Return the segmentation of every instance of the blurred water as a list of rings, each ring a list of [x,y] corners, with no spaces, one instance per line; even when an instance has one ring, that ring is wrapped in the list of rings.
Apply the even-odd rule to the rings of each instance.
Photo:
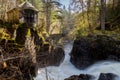
[[[46,77],[46,70],[47,68],[47,72],[48,80],[64,80],[66,78],[70,77],[72,75],[78,75],[82,73],[94,75],[96,77],[95,80],[97,80],[100,73],[114,73],[118,75],[119,77],[120,75],[120,63],[111,61],[105,61],[99,62],[91,66],[85,70],[80,70],[74,67],[70,62],[70,58],[69,54],[72,48],[72,43],[68,43],[70,44],[66,44],[64,47],[65,53],[65,58],[63,62],[64,63],[60,63],[62,64],[58,67],[51,66],[46,68],[42,68],[38,70],[38,74],[37,77],[33,78],[36,80],[47,80]],[[116,80],[120,80],[120,78],[116,78]]]

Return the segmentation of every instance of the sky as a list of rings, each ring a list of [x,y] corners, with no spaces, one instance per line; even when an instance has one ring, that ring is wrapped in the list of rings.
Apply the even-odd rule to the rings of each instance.
[[[65,6],[67,10],[70,2],[70,1],[71,0],[60,0],[60,3],[64,5],[65,5]]]

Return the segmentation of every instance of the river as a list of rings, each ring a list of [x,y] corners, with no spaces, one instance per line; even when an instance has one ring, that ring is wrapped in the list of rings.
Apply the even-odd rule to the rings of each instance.
[[[97,80],[99,76],[100,73],[114,73],[118,75],[119,77],[120,75],[120,63],[116,62],[110,61],[99,62],[95,64],[84,70],[80,70],[74,67],[75,66],[70,63],[70,58],[69,54],[72,48],[72,43],[69,43],[65,45],[64,48],[65,54],[65,58],[63,62],[62,62],[60,66],[56,67],[55,66],[51,66],[44,68],[40,68],[38,71],[38,75],[33,79],[36,80],[47,80],[46,77],[46,73],[48,77],[48,80],[64,80],[66,78],[70,77],[72,75],[78,75],[82,73],[86,74],[90,74],[95,76],[95,80]],[[120,80],[120,78],[116,78],[116,80]],[[47,70],[47,74],[46,72]]]

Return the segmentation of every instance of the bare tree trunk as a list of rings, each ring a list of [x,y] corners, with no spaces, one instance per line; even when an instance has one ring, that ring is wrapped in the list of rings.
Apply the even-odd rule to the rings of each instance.
[[[80,0],[81,5],[82,9],[82,12],[84,11],[84,9],[85,5],[83,0]],[[85,21],[84,20],[85,16],[83,12],[82,15],[83,19],[84,23],[83,21],[83,27],[85,23]],[[85,28],[84,27],[84,29],[85,29]]]
[[[89,32],[92,33],[92,28],[90,22],[90,18],[89,14],[91,5],[91,0],[89,0],[87,3],[87,19],[89,28]]]
[[[115,10],[115,0],[113,0],[113,4],[112,2],[113,6],[112,4],[113,10]]]
[[[94,0],[93,5],[94,3],[94,9],[93,10],[94,14],[92,14],[92,19],[94,22],[93,24],[94,28],[93,26],[94,30],[98,25],[96,25],[97,21],[97,19],[93,16],[98,15],[99,16],[97,13],[96,9],[97,7],[97,2],[98,1]]]
[[[51,0],[47,0],[46,3],[46,30],[48,33],[49,34],[50,25],[51,21],[50,22],[51,10],[51,2],[50,4]]]
[[[106,0],[101,0],[101,5],[100,14],[100,18],[101,30],[104,31],[105,31],[105,18],[106,6]]]

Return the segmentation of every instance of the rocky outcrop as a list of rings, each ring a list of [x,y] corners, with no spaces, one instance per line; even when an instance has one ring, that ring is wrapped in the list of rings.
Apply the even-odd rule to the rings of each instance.
[[[62,61],[63,61],[65,56],[64,51],[61,47],[55,47],[57,48],[53,49],[49,52],[50,51],[43,52],[39,52],[37,55],[37,61],[39,65],[39,67],[53,66],[59,66]]]
[[[82,74],[78,75],[73,75],[68,78],[67,78],[63,80],[95,80],[95,77],[89,74]],[[99,78],[96,80],[116,80],[116,79],[118,76],[112,73],[100,73]]]
[[[111,37],[103,35],[98,35],[96,36],[92,36],[82,37],[79,39],[77,39],[74,41],[73,48],[70,55],[71,55],[70,62],[71,60],[72,64],[74,64],[77,68],[82,69],[86,68],[96,62],[103,60],[111,60],[120,61],[120,41]]]
[[[65,54],[63,48],[59,47],[56,47],[51,53],[51,55],[50,55],[48,60],[50,60],[50,64],[52,65],[59,66],[62,61],[63,63],[64,57],[65,59]]]
[[[116,80],[114,79],[118,76],[112,73],[101,73],[98,80]]]
[[[88,74],[82,74],[78,75],[74,75],[68,78],[64,79],[65,80],[93,80],[94,77]]]

